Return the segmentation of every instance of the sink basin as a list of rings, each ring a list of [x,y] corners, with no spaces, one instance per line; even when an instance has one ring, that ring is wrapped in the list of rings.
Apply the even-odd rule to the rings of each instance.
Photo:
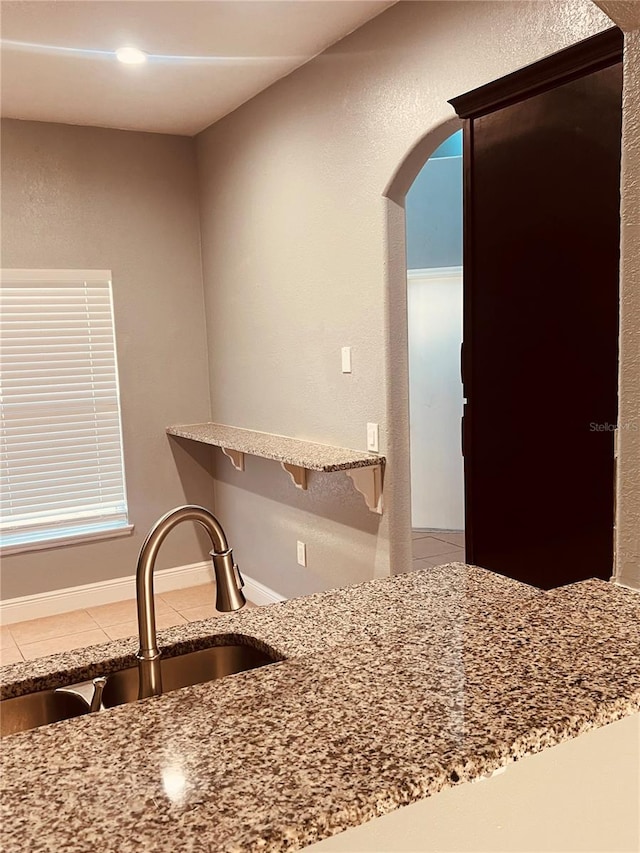
[[[162,686],[165,693],[179,688],[206,682],[280,661],[277,655],[240,643],[217,646],[172,657],[161,657]],[[0,727],[1,737],[89,713],[96,682],[104,679],[96,679],[93,683],[85,682],[62,688],[42,691],[0,701]],[[108,676],[102,692],[100,710],[136,701],[138,697],[139,683],[138,667],[135,666],[115,672]]]
[[[0,703],[0,729],[2,737],[18,732],[23,731],[89,713],[89,705],[80,695],[62,690],[48,690],[4,700]]]
[[[169,658],[160,658],[163,693],[180,688],[221,678],[228,675],[260,667],[280,660],[272,655],[248,645],[234,644],[217,646]],[[114,673],[108,677],[102,696],[102,705],[106,708],[137,701],[139,687],[138,668],[134,666]]]

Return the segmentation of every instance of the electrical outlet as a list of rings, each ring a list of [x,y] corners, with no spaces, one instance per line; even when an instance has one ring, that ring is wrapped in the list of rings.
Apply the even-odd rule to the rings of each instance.
[[[367,423],[367,451],[378,453],[379,451],[379,425],[374,423]]]
[[[305,542],[297,541],[297,561],[300,566],[306,567],[307,563],[306,546]]]

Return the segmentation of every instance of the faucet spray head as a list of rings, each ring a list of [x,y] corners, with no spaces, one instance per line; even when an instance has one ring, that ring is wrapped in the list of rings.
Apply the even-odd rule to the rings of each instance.
[[[211,551],[216,583],[216,610],[228,612],[241,609],[247,602],[242,591],[244,584],[237,565],[234,563],[232,549],[219,553]]]

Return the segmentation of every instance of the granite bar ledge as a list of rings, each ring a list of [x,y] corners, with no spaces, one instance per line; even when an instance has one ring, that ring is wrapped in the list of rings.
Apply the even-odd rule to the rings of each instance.
[[[383,471],[386,460],[384,456],[361,451],[321,444],[294,438],[209,422],[205,423],[170,426],[165,431],[171,436],[219,447],[238,471],[244,471],[244,458],[246,454],[277,461],[289,475],[297,489],[307,490],[307,472],[344,472],[352,479],[354,486],[363,496],[369,510],[378,514],[383,513]]]
[[[169,426],[166,431],[170,435],[272,460],[318,472],[335,472],[385,464],[385,457],[362,451],[326,445],[279,435],[214,423],[193,424]]]

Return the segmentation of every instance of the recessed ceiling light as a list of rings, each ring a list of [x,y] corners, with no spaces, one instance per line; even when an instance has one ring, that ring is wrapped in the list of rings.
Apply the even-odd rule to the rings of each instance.
[[[135,47],[126,46],[119,48],[114,52],[119,61],[125,64],[129,64],[136,65],[145,63],[147,60],[147,53]]]

